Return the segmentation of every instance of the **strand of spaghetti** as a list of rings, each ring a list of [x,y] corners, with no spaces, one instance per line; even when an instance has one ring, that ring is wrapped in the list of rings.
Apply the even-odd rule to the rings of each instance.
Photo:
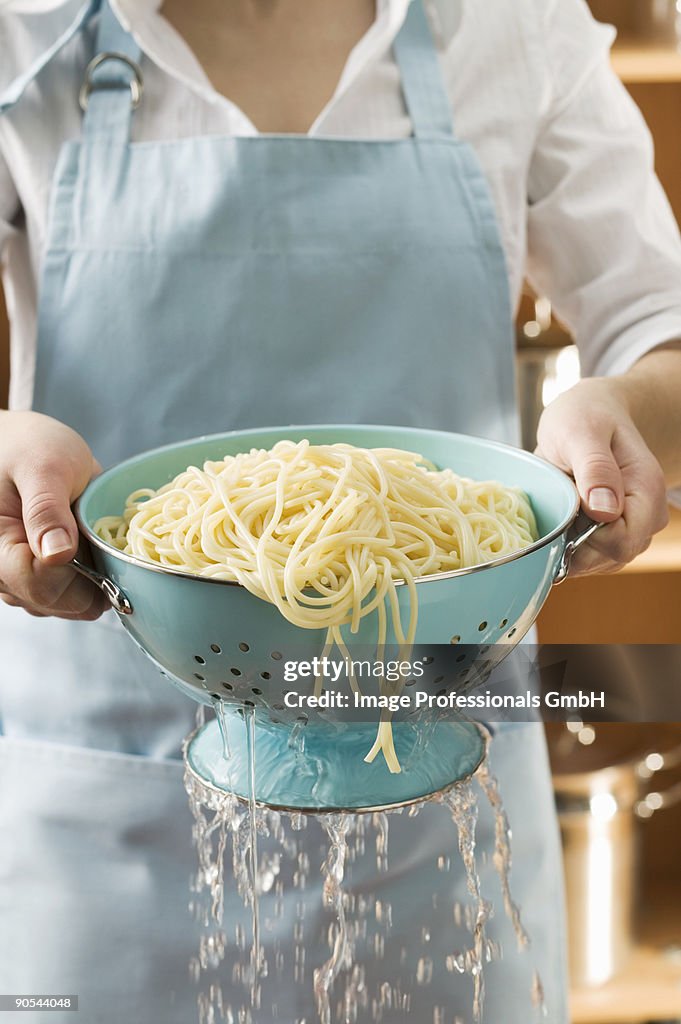
[[[370,764],[381,750],[382,751],[390,771],[397,772],[401,771],[394,743],[394,737],[392,727],[392,713],[388,711],[382,713],[377,736],[373,746],[364,759]],[[401,663],[409,658],[414,644],[417,624],[417,598],[414,578],[408,566],[403,566],[404,578],[409,590],[410,602],[410,618],[406,636],[400,646],[398,659]],[[401,633],[401,617],[399,611],[399,599],[393,583],[390,594],[394,630],[397,636],[398,626]],[[381,679],[381,692],[390,692],[399,695],[404,687],[404,679],[400,679],[393,691],[386,687],[385,679]]]
[[[332,638],[334,644],[338,649],[345,660],[345,663],[348,668],[348,677],[352,690],[357,693],[361,693],[360,689],[355,676],[352,657],[343,637],[340,627],[336,626],[330,628],[328,637]]]

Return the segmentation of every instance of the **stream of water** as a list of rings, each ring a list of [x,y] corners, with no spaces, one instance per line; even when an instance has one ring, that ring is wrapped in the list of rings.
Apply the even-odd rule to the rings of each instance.
[[[510,890],[510,831],[496,780],[485,760],[471,780],[461,782],[431,799],[454,824],[450,850],[437,856],[436,872],[448,873],[463,864],[468,899],[451,901],[451,913],[457,934],[468,935],[470,941],[448,953],[431,949],[430,927],[420,922],[416,946],[400,948],[398,969],[393,948],[389,977],[377,981],[376,975],[392,935],[393,909],[374,880],[388,871],[390,820],[395,814],[418,818],[424,803],[386,813],[301,815],[283,813],[256,806],[254,791],[254,718],[246,715],[250,769],[249,803],[205,785],[187,771],[185,782],[193,818],[199,870],[192,880],[190,909],[203,930],[198,952],[190,964],[191,977],[202,988],[197,998],[199,1024],[253,1024],[280,1019],[280,999],[270,994],[296,983],[313,994],[318,1024],[353,1024],[368,1020],[381,1024],[410,1018],[414,988],[429,987],[438,955],[448,971],[472,980],[471,1018],[452,1017],[445,1007],[434,1004],[429,1024],[478,1024],[483,1020],[485,965],[501,958],[500,945],[486,934],[493,907],[481,890],[475,839],[480,796],[486,799],[495,817],[492,862],[500,880],[502,901],[519,949],[527,949],[529,940]],[[225,865],[231,860],[233,883],[243,903],[244,915],[225,922]],[[528,1021],[545,1019],[542,984],[535,971],[528,995]],[[367,861],[376,867],[370,894],[348,879],[348,870]],[[329,956],[319,963],[319,913],[324,914]],[[316,1024],[309,1014],[296,1019],[296,1024]],[[270,979],[268,1000],[263,1001],[263,981]],[[433,913],[442,897],[433,892]],[[367,972],[367,958],[372,959],[371,981]],[[311,865],[311,858],[318,848],[319,861]],[[316,882],[321,867],[322,895]]]

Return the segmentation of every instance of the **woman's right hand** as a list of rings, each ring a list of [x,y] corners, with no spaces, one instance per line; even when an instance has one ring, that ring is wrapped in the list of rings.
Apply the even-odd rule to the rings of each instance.
[[[29,614],[94,621],[108,606],[108,602],[95,586],[67,565],[77,552],[78,528],[70,507],[100,468],[86,442],[73,430],[60,422],[38,413],[1,411],[0,416],[0,598],[7,604],[24,608]]]

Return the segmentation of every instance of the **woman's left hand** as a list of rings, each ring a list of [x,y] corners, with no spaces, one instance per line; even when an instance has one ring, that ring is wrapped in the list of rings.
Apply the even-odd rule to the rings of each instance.
[[[570,575],[616,572],[647,548],[654,534],[665,527],[669,520],[665,479],[662,469],[637,428],[615,378],[595,378],[582,381],[553,401],[543,412],[538,428],[537,454],[558,466],[574,478],[585,511],[593,520],[607,524],[576,552],[570,568]]]

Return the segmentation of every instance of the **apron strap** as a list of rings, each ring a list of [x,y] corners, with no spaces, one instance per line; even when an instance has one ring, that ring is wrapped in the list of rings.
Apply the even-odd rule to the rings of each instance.
[[[83,130],[85,136],[91,138],[104,136],[115,141],[128,141],[132,110],[137,106],[142,90],[142,75],[139,67],[140,49],[132,37],[122,26],[116,17],[108,0],[87,0],[69,25],[49,48],[38,58],[0,94],[0,115],[14,107],[20,100],[28,87],[51,61],[98,12],[100,13],[95,56],[88,66],[80,94],[81,105],[85,111]]]
[[[84,134],[89,138],[105,136],[122,141],[129,139],[131,114],[137,105],[142,89],[142,77],[139,67],[140,49],[130,33],[123,28],[113,11],[109,0],[89,0],[79,10],[71,23],[50,48],[0,94],[0,115],[13,107],[20,99],[29,85],[53,58],[101,8],[95,58],[88,67],[81,92],[81,104],[85,107]],[[393,44],[394,53],[400,72],[403,93],[415,136],[419,138],[453,137],[453,120],[435,45],[421,0],[411,0],[404,22]]]
[[[115,142],[127,142],[129,138],[131,117],[139,102],[143,88],[143,79],[139,63],[141,51],[133,37],[120,23],[108,0],[102,0],[101,11],[94,58],[88,65],[80,95],[80,103],[85,111],[83,133],[85,140],[106,138]]]
[[[412,121],[413,133],[417,138],[432,138],[453,137],[454,131],[451,104],[447,94],[436,47],[424,7],[424,0],[410,0],[405,20],[393,44],[393,50],[401,75],[402,88],[408,112]]]
[[[14,80],[0,95],[0,116],[17,104],[28,87],[49,63],[80,30],[96,12],[102,0],[88,0],[85,4],[79,9],[73,21],[49,48],[21,75]]]

